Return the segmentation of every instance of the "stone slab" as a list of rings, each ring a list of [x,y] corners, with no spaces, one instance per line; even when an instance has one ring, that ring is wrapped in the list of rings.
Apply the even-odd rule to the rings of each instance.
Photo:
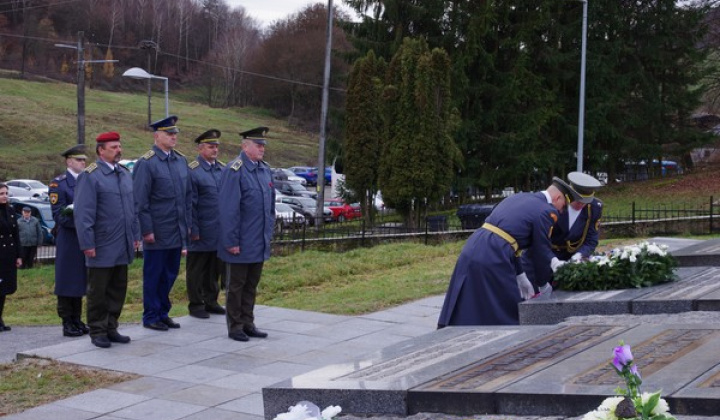
[[[521,325],[545,325],[559,323],[572,316],[638,314],[675,313],[699,310],[720,310],[720,267],[681,267],[675,270],[679,281],[644,288],[585,292],[575,292],[559,291],[553,292],[551,299],[542,301],[530,300],[519,305],[519,319]]]
[[[720,267],[693,267],[698,270],[693,272],[692,268],[682,268],[678,271],[684,272],[679,281],[652,288],[653,292],[632,300],[632,313],[639,315],[666,313],[676,313],[700,310],[712,310],[713,307],[720,308],[720,302],[718,298],[720,294]]]
[[[679,265],[684,267],[697,266],[720,266],[720,239],[711,239],[670,252],[678,261]]]
[[[406,401],[408,389],[431,380],[443,374],[459,369],[480,358],[486,357],[517,342],[540,336],[554,327],[541,326],[531,331],[525,331],[521,337],[517,337],[519,327],[495,327],[484,329],[469,327],[447,328],[373,352],[353,362],[335,364],[262,388],[266,419],[271,419],[299,401],[305,400],[312,401],[319,406],[340,405],[344,413],[405,415],[407,411]]]
[[[405,416],[425,412],[438,412],[457,415],[490,414],[549,416],[578,416],[594,409],[624,383],[611,367],[612,350],[622,338],[631,345],[643,379],[643,391],[662,391],[674,415],[712,415],[720,411],[720,325],[695,324],[671,325],[643,324],[621,325],[595,325],[565,324],[561,326],[483,327],[450,327],[395,345],[352,362],[333,365],[263,388],[265,419],[271,419],[299,401],[314,401],[318,406],[341,405],[344,414]]]

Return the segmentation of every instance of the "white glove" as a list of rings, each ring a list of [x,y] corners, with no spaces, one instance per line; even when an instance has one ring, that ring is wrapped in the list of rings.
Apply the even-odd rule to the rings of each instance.
[[[578,253],[573,254],[570,260],[573,262],[578,262],[582,260],[583,259],[583,255],[582,254],[578,252]]]
[[[561,260],[560,260],[556,257],[553,257],[550,263],[551,268],[554,274],[557,270],[559,270],[557,269],[568,262]]]
[[[533,299],[544,300],[549,300],[553,291],[553,289],[550,283],[546,283],[546,284],[540,287],[539,289],[539,293],[533,297],[535,298]]]
[[[534,289],[527,276],[524,272],[516,276],[516,279],[520,294],[523,300],[527,300],[531,298],[534,294]]]

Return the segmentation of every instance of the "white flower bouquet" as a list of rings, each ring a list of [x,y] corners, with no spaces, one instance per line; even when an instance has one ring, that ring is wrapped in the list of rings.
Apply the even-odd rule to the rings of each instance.
[[[273,420],[331,420],[341,412],[341,406],[330,406],[321,411],[320,411],[318,406],[308,401],[301,401],[294,406],[290,407],[287,413],[282,413],[277,415]]]
[[[606,255],[595,255],[586,260],[570,261],[559,268],[554,275],[554,279],[560,289],[573,291],[606,290],[645,287],[676,280],[673,269],[678,266],[675,258],[667,252],[667,246],[647,242],[643,242],[638,244],[614,249]]]

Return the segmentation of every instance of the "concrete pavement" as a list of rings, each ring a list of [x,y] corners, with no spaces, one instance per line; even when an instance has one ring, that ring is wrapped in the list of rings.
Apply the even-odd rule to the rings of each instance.
[[[122,326],[120,332],[133,338],[130,344],[114,344],[108,349],[100,349],[92,345],[88,336],[72,339],[62,337],[60,327],[17,327],[0,337],[0,356],[4,362],[13,351],[20,357],[42,357],[75,364],[144,375],[140,378],[58,401],[5,417],[10,420],[119,419],[187,420],[202,419],[259,420],[263,418],[262,387],[333,363],[349,361],[392,344],[434,331],[443,296],[436,296],[375,313],[359,316],[341,316],[263,306],[256,307],[257,326],[271,335],[266,339],[252,339],[248,342],[238,342],[228,339],[224,316],[213,315],[210,319],[198,319],[187,316],[175,319],[183,326],[179,329],[162,332],[146,329],[136,324]]]

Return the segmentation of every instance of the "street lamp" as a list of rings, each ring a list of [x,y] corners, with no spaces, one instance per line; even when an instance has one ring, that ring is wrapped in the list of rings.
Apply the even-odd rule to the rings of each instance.
[[[158,79],[164,81],[165,105],[165,116],[168,117],[169,116],[168,85],[168,78],[160,76],[153,75],[149,73],[143,69],[138,67],[134,67],[129,69],[123,73],[123,77],[127,77],[137,79]]]
[[[578,135],[577,160],[577,172],[583,172],[584,123],[585,97],[586,55],[587,27],[587,14],[588,0],[581,0],[583,6],[582,29],[581,60],[580,90],[579,97]]]

